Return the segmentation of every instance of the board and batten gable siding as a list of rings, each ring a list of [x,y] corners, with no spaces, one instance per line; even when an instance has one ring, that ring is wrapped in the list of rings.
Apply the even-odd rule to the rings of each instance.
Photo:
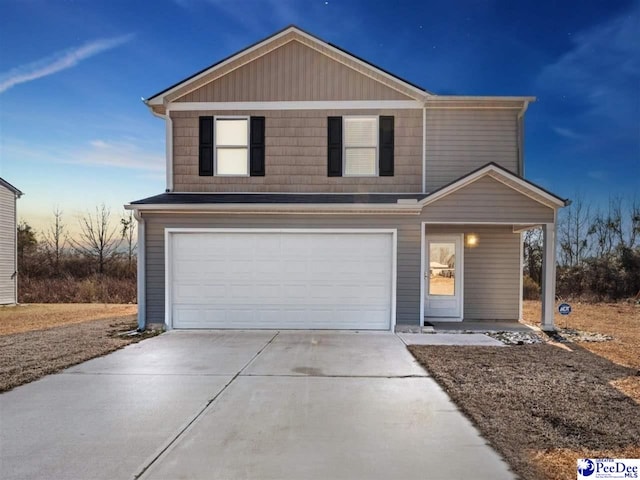
[[[448,184],[490,162],[494,162],[513,173],[518,174],[518,136],[517,110],[485,109],[435,109],[427,108],[426,115],[426,192],[432,192],[443,186]]]
[[[419,193],[422,189],[422,109],[378,109],[374,110],[283,110],[252,112],[244,111],[213,111],[191,112],[172,111],[174,168],[173,191],[180,192],[319,192],[342,193],[348,192]],[[394,176],[382,177],[327,177],[327,117],[347,115],[393,115],[395,120]],[[199,116],[253,115],[265,116],[265,176],[238,177],[198,176],[198,126]]]
[[[15,259],[16,251],[16,225],[15,206],[16,198],[14,193],[2,185],[0,185],[0,304],[12,304],[16,302],[16,279],[12,277],[16,269]]]
[[[518,224],[554,223],[554,210],[530,198],[492,178],[485,176],[462,188],[425,207],[421,216],[422,220],[430,222],[483,223],[497,222]]]
[[[409,96],[380,82],[297,41],[293,40],[205,85],[200,87],[176,100],[178,102],[236,102],[259,101],[311,101],[374,100],[413,100]]]
[[[462,227],[441,225],[426,225],[426,234],[460,234],[462,229],[465,234],[476,234],[479,243],[473,248],[464,245],[464,319],[469,320],[517,320],[519,316],[520,286],[520,235],[512,232],[512,226],[493,226],[467,225]]]
[[[415,216],[411,219],[390,215],[262,215],[163,214],[144,214],[146,229],[146,291],[147,322],[156,323],[164,323],[165,287],[165,261],[164,228],[232,228],[315,229],[351,229],[355,228],[384,229],[397,229],[397,291],[396,306],[398,323],[417,324],[419,315],[420,289],[420,223]]]

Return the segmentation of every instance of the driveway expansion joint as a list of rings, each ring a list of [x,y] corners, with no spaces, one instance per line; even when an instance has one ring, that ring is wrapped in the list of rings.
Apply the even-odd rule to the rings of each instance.
[[[196,423],[209,408],[227,389],[254,360],[275,340],[279,333],[278,330],[270,339],[225,385],[214,397],[210,399],[200,411],[163,447],[139,473],[134,475],[135,480],[139,479],[165,452],[181,438],[190,427]]]

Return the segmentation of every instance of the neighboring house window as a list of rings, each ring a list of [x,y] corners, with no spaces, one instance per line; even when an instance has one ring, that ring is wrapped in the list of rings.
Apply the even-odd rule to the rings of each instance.
[[[213,176],[215,171],[216,176],[265,176],[265,117],[222,117],[202,116],[199,120],[199,176]]]
[[[331,177],[352,176],[394,176],[394,143],[394,116],[353,116],[341,117],[327,117],[327,175]]]
[[[249,175],[249,118],[221,118],[217,117],[215,120],[215,130],[214,134],[215,144],[215,175],[245,176]]]
[[[359,117],[344,117],[343,120],[344,176],[373,176],[377,175],[378,131],[378,117]]]

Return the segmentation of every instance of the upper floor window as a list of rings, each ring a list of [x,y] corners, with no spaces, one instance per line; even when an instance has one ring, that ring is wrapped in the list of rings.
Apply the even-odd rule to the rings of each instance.
[[[215,157],[216,175],[241,176],[249,176],[249,119],[244,117],[240,118],[236,117],[228,118],[220,117],[216,117],[214,137],[215,141]]]
[[[344,176],[376,176],[378,173],[378,116],[350,116],[348,117],[343,117],[343,124],[344,132],[343,137],[344,159]]]

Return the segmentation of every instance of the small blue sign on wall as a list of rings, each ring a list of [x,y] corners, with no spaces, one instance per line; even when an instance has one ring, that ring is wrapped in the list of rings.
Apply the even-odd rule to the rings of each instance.
[[[564,303],[559,305],[558,310],[561,315],[568,315],[571,313],[572,309],[570,305],[566,303]]]

